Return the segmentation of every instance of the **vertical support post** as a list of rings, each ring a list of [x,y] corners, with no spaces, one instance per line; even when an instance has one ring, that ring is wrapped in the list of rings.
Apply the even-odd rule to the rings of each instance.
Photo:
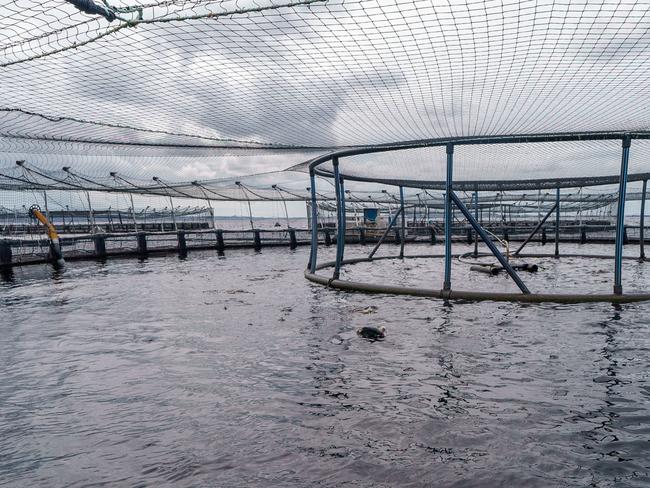
[[[615,261],[614,285],[613,294],[622,295],[622,262],[624,230],[624,216],[626,197],[626,189],[628,173],[629,152],[631,143],[631,136],[625,135],[622,140],[622,151],[621,166],[619,182],[619,190],[616,223]]]
[[[340,177],[341,209],[341,229],[342,233],[341,246],[341,261],[344,259],[347,229],[346,208],[346,200],[344,186],[344,180],[342,174]]]
[[[187,254],[187,246],[185,232],[181,231],[180,231],[178,232],[177,233],[178,247],[179,255],[184,258]]]
[[[582,187],[580,187],[578,193],[579,201],[578,203],[579,207],[578,211],[579,217],[579,225],[581,228],[583,224],[582,207]]]
[[[0,268],[6,268],[12,266],[12,250],[11,243],[7,240],[0,240]]]
[[[147,254],[147,245],[146,234],[145,232],[141,232],[137,234],[137,245],[139,255],[143,255]]]
[[[332,159],[334,169],[335,189],[337,204],[337,228],[336,251],[335,270],[334,268],[333,279],[338,279],[340,275],[340,269],[343,258],[345,233],[344,223],[345,217],[345,212],[342,208],[344,201],[342,183],[339,170],[339,162],[337,156]]]
[[[329,247],[332,245],[332,239],[329,227],[324,229],[325,237],[325,244],[328,248]]]
[[[215,231],[217,243],[217,251],[222,254],[225,249],[225,245],[223,235],[223,230],[219,229]]]
[[[254,250],[256,251],[260,251],[262,247],[260,232],[257,228],[253,231],[254,237]]]
[[[96,234],[93,239],[94,239],[95,256],[101,259],[105,258],[107,254],[106,247],[105,236],[102,234]]]
[[[480,225],[479,217],[478,198],[478,190],[475,190],[474,195],[474,216],[476,220],[479,224]],[[479,236],[477,232],[475,232],[474,239],[474,257],[478,257],[478,244]]]
[[[555,249],[554,256],[559,259],[559,242],[560,236],[559,238],[560,226],[560,190],[559,185],[556,189],[556,206],[555,211],[556,209],[555,234]]]
[[[313,168],[310,172],[311,211],[311,245],[310,256],[308,266],[311,273],[315,273],[317,263],[318,241],[318,217],[316,193],[316,182]]]
[[[445,242],[444,277],[443,290],[447,291],[451,290],[451,251],[452,253],[451,242],[452,212],[452,198],[451,194],[453,189],[452,187],[453,175],[453,159],[454,145],[448,142],[446,149],[447,158],[445,196],[445,224],[444,228],[445,236]]]
[[[639,238],[640,252],[640,260],[643,261],[645,260],[644,244],[644,232],[645,210],[645,205],[647,186],[647,180],[643,180],[642,194],[640,216]]]
[[[290,249],[293,250],[297,248],[297,241],[296,236],[295,229],[291,228],[288,229],[290,244]]]
[[[405,220],[404,199],[404,195],[403,188],[401,185],[399,188],[400,197],[401,219],[400,245],[400,251],[399,256],[402,260],[404,257],[405,233]]]

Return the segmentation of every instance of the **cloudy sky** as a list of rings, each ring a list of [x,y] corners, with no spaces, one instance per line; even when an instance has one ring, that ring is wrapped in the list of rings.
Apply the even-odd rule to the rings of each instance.
[[[141,2],[143,24],[125,27],[122,19],[109,22],[101,16],[81,13],[68,1],[1,1],[0,6],[0,92],[0,166],[11,165],[18,157],[50,169],[69,164],[86,174],[102,175],[112,170],[143,179],[156,175],[171,181],[209,179],[284,169],[330,149],[438,137],[584,131],[642,131],[650,129],[650,34],[649,2],[587,1],[580,2],[524,1],[397,0],[296,2],[276,0],[224,2],[207,1]],[[559,147],[467,153],[455,178],[511,179],[616,174],[618,156],[610,148],[578,147],[566,152]],[[441,178],[445,155],[432,150],[416,157],[394,153],[388,158],[366,157],[348,161],[349,171],[370,176],[392,174],[420,180]],[[633,149],[634,172],[650,170],[645,144]],[[139,1],[108,2],[115,7],[139,6]],[[124,11],[117,15],[134,21],[138,14]]]

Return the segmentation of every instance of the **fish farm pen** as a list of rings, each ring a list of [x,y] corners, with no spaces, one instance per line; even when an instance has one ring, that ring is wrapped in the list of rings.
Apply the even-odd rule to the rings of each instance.
[[[69,260],[215,249],[312,246],[305,278],[335,288],[417,294],[443,298],[573,301],[597,299],[619,301],[646,299],[646,292],[624,293],[623,246],[637,245],[636,259],[645,260],[645,202],[650,175],[646,43],[647,8],[608,0],[598,8],[587,5],[561,10],[520,3],[503,8],[478,2],[433,5],[389,0],[389,4],[340,0],[300,0],[285,4],[271,0],[232,7],[228,2],[104,2],[69,0],[59,2],[44,18],[37,8],[13,6],[0,52],[3,93],[11,93],[12,105],[0,109],[0,265],[5,266]],[[611,245],[611,293],[540,294],[529,288],[517,270],[532,243],[562,261],[562,243],[577,244],[584,258],[604,258],[603,247],[592,253],[588,245]],[[355,260],[386,262],[386,251],[399,259],[408,257],[410,244],[441,246],[431,254],[444,264],[443,275],[426,289],[341,280],[341,271]],[[457,255],[476,272],[503,272],[517,285],[518,293],[466,290],[451,278]],[[242,229],[218,224],[219,208],[231,208],[240,205]],[[276,225],[269,229],[255,224],[253,208],[274,208]],[[318,261],[318,246],[336,246],[333,262]],[[68,73],[79,74],[85,81],[74,88],[65,80]],[[196,71],[187,72],[180,60],[189,55]],[[289,208],[307,217],[292,225]],[[473,247],[472,258],[456,251],[454,246]],[[222,176],[223,168],[254,168],[258,171],[236,171]],[[160,89],[176,79],[174,90]],[[255,121],[255,131],[241,122]],[[390,253],[381,245],[393,243]]]
[[[0,351],[0,487],[92,486],[297,488],[452,487],[650,488],[650,278],[648,184],[650,177],[650,0],[1,0],[0,5]]]
[[[251,248],[258,251],[265,247],[285,246],[290,249],[311,244],[312,233],[310,228],[217,229],[210,209],[206,207],[176,212],[173,218],[169,212],[151,212],[148,217],[141,210],[137,215],[121,210],[93,211],[92,217],[85,211],[49,211],[49,221],[59,230],[61,249],[65,260],[103,259],[114,257],[161,255],[176,252],[183,255],[192,250],[215,250],[219,252],[237,248]],[[506,243],[521,244],[535,231],[531,241],[551,248],[555,242],[587,244],[591,243],[614,244],[616,236],[616,226],[608,219],[587,219],[583,220],[562,220],[556,233],[555,220],[545,223],[538,229],[535,220],[514,220],[482,223],[483,228],[496,240]],[[425,223],[417,219],[417,212],[425,212],[433,209],[412,205],[414,219],[406,222],[403,229],[399,226],[359,225],[359,218],[349,217],[357,212],[358,208],[346,209],[347,221],[344,235],[345,243],[362,245],[388,242],[399,245],[403,242],[434,245],[445,244],[445,224],[443,220],[432,219]],[[42,226],[25,218],[18,218],[18,210],[6,211],[0,214],[0,267],[54,262],[48,237],[44,236]],[[452,241],[474,244],[478,235],[470,224],[465,221],[453,223],[449,234]],[[336,245],[338,234],[336,223],[317,223],[318,244],[326,246]],[[639,256],[644,258],[643,233],[639,225],[624,225],[622,243],[639,245]],[[324,202],[321,206],[325,215],[332,205]],[[388,214],[388,221],[395,216]]]

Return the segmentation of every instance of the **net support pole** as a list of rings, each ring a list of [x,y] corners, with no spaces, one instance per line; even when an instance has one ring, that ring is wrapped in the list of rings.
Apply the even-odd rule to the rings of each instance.
[[[389,224],[382,235],[377,243],[367,257],[370,259],[372,259],[374,255],[381,245],[385,239],[396,222],[398,217],[401,213],[403,209],[399,209],[392,218],[389,223]]]
[[[446,171],[445,202],[445,224],[444,228],[445,236],[445,242],[444,277],[443,290],[447,291],[451,290],[451,254],[452,250],[451,245],[452,207],[452,192],[453,170],[453,159],[454,145],[450,143],[446,145],[447,163]]]
[[[170,203],[171,215],[173,226],[174,231],[178,232],[178,228],[175,216],[174,204],[171,195],[169,195],[168,194]]]
[[[401,226],[400,243],[400,252],[399,256],[401,260],[404,258],[405,234],[405,221],[404,200],[404,196],[403,187],[401,186],[399,187],[400,199]]]
[[[308,265],[311,273],[315,273],[317,262],[318,240],[318,216],[316,194],[316,183],[314,171],[312,169],[310,172],[311,211],[311,244],[310,257]]]
[[[559,242],[560,236],[559,238],[560,226],[560,189],[558,186],[556,189],[556,198],[555,209],[556,213],[555,226],[555,247],[554,256],[559,259]]]
[[[624,229],[624,214],[626,198],[626,189],[628,174],[629,153],[631,142],[631,137],[627,135],[622,138],[622,153],[619,186],[618,203],[617,207],[616,226],[615,257],[614,288],[613,286],[614,295],[622,295],[622,268]]]
[[[137,222],[134,205],[133,197],[132,193],[129,193],[130,200],[131,206],[131,215],[133,220],[134,226],[134,232],[137,232]]]
[[[474,190],[474,215],[475,219],[479,224],[480,226],[479,216],[478,199],[478,190]],[[474,257],[478,257],[478,244],[479,238],[478,233],[475,232],[474,241]]]
[[[89,210],[89,216],[91,228],[91,233],[95,233],[96,225],[95,220],[94,213],[91,202],[90,195],[88,191],[85,191],[87,199]]]
[[[642,193],[641,205],[640,214],[639,239],[640,251],[640,260],[643,261],[645,260],[644,244],[644,232],[645,210],[645,205],[647,186],[647,180],[643,180]]]
[[[44,189],[43,193],[44,201],[44,206],[46,218],[49,220],[47,221],[53,222],[50,215],[49,211],[47,195],[47,193]]]
[[[523,294],[529,294],[530,292],[514,269],[492,241],[490,237],[474,218],[462,201],[452,190],[450,193],[450,197],[466,218],[487,246],[520,289]]]
[[[332,161],[333,162],[335,185],[335,189],[337,205],[337,231],[336,252],[335,269],[334,267],[333,279],[338,279],[340,275],[340,269],[343,258],[344,251],[345,229],[344,191],[342,179],[340,175],[338,158],[334,157]]]
[[[544,224],[546,221],[552,214],[556,210],[557,203],[552,206],[552,207],[543,218],[544,219],[540,220],[536,226],[528,236],[525,240],[513,254],[515,256],[519,254],[523,249],[533,238]]]

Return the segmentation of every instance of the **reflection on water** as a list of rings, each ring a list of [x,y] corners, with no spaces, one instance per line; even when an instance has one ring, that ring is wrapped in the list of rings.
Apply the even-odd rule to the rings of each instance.
[[[147,260],[110,260],[104,263],[72,263],[58,272],[44,266],[16,269],[0,283],[0,482],[11,486],[157,486],[172,482],[176,486],[648,486],[650,450],[650,370],[649,305],[522,305],[503,303],[460,303],[409,297],[351,294],[311,284],[301,277],[308,249],[295,250],[232,251],[222,257],[210,252]],[[437,264],[412,261],[391,263],[376,272],[398,280],[418,279],[431,282],[439,278]],[[386,325],[386,340],[372,343],[356,337],[356,327]],[[565,275],[585,282],[588,276],[580,259],[563,263]],[[547,269],[536,278],[540,284],[560,280]],[[346,270],[361,276],[375,272],[369,266]],[[453,280],[465,279],[457,264]],[[625,277],[644,275],[637,269]]]

